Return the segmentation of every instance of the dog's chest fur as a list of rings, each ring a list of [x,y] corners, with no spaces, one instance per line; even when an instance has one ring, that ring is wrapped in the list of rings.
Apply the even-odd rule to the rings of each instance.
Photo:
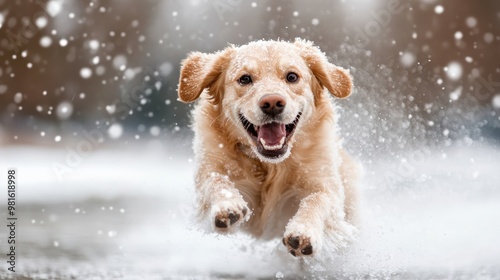
[[[273,164],[263,163],[245,152],[246,148],[239,145],[235,147],[239,153],[239,157],[226,165],[229,176],[248,204],[253,213],[249,222],[244,225],[244,229],[249,230],[252,234],[266,238],[272,238],[282,233],[283,229],[287,222],[297,210],[299,202],[299,196],[296,190],[301,181],[295,176],[299,173],[295,164],[288,164],[281,166],[277,166]],[[294,161],[291,158],[286,161]]]

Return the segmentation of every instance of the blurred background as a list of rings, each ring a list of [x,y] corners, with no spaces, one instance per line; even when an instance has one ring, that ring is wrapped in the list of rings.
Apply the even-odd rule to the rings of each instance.
[[[165,278],[165,271],[179,275],[202,275],[213,277],[251,275],[244,260],[229,269],[208,260],[213,246],[227,246],[239,241],[204,235],[184,228],[193,199],[191,138],[189,111],[193,106],[178,102],[176,91],[181,60],[191,51],[213,52],[232,44],[241,45],[253,40],[268,39],[292,40],[299,37],[314,41],[336,65],[350,69],[356,89],[351,97],[336,102],[342,115],[340,122],[346,148],[364,164],[366,175],[363,185],[371,214],[384,217],[377,228],[382,231],[362,259],[371,262],[367,267],[350,269],[348,263],[355,258],[346,258],[341,265],[350,273],[378,272],[385,276],[405,277],[400,267],[413,267],[410,272],[430,276],[437,269],[439,275],[498,275],[498,266],[491,263],[500,252],[488,245],[500,235],[498,226],[490,228],[489,220],[498,218],[500,152],[500,1],[376,0],[255,1],[237,0],[0,0],[0,179],[4,180],[6,168],[15,167],[19,169],[24,229],[21,233],[26,243],[21,252],[25,277],[66,277],[88,273],[88,267],[99,254],[101,276],[105,278],[155,272],[144,279]],[[407,246],[405,235],[421,238],[444,220],[456,222],[433,233],[432,238]],[[290,259],[270,267],[260,277],[288,276],[282,267],[289,269]],[[452,253],[454,246],[474,239],[488,230],[484,243]],[[254,252],[247,248],[244,253],[233,251],[220,258],[227,263],[228,257],[245,260]],[[149,242],[138,242],[139,229],[132,225],[137,219],[145,227]],[[428,254],[417,253],[422,246],[444,244],[450,245]],[[477,229],[454,239],[440,239],[464,227]],[[418,231],[410,231],[415,225],[399,216],[404,212],[422,226]],[[433,198],[436,191],[454,206],[449,209]],[[479,225],[462,224],[452,217],[462,214]],[[456,272],[447,268],[471,263],[474,269]],[[137,268],[130,255],[139,255],[149,260]],[[167,253],[172,246],[188,252],[177,256]],[[194,273],[190,264],[191,255],[201,264]],[[429,225],[422,215],[432,217],[436,221]],[[461,203],[472,199],[476,203],[464,207]],[[429,206],[423,215],[419,208],[423,205]],[[436,218],[433,211],[448,214]],[[417,270],[419,261],[426,258],[426,262]],[[472,217],[484,217],[482,223]],[[88,248],[102,248],[97,253]]]
[[[499,140],[500,72],[497,56],[500,50],[499,37],[500,9],[498,1],[462,2],[453,5],[431,0],[411,1],[267,1],[256,2],[239,0],[142,1],[140,5],[131,0],[113,1],[4,1],[0,5],[0,95],[1,143],[54,144],[54,138],[60,134],[62,143],[72,137],[80,138],[82,130],[98,129],[105,132],[103,141],[118,138],[161,137],[182,131],[189,122],[189,106],[177,102],[176,90],[181,60],[191,51],[213,52],[232,44],[240,44],[259,39],[275,39],[292,40],[297,37],[313,40],[335,63],[350,70],[357,87],[352,99],[338,103],[350,111],[344,120],[357,127],[353,133],[345,136],[359,145],[379,140],[379,148],[392,150],[396,145],[403,147],[409,139],[402,140],[399,133],[394,136],[387,132],[396,130],[411,133],[414,140],[437,142],[462,138]],[[372,129],[371,122],[384,123],[377,129]],[[358,121],[350,120],[355,115]]]

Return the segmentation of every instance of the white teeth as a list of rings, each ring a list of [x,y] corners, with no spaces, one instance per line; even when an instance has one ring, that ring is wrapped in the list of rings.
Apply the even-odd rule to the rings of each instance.
[[[265,143],[264,139],[260,138],[261,145],[262,144],[265,148],[266,145],[266,141]]]
[[[261,138],[259,139],[265,150],[277,150],[282,148],[285,142],[285,137],[282,137],[282,138],[279,143],[273,146],[268,146],[264,139]]]

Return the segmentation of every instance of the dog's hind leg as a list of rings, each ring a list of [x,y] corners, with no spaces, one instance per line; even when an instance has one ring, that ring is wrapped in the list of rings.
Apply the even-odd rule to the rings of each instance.
[[[360,193],[357,184],[362,172],[362,168],[352,157],[342,150],[341,152],[342,160],[342,164],[340,170],[342,181],[344,187],[345,197],[345,206],[346,220],[352,224],[358,226],[361,224],[362,215],[361,214],[361,208]]]

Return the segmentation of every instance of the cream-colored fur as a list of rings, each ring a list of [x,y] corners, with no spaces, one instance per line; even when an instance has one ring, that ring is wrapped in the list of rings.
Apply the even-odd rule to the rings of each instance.
[[[211,224],[213,229],[222,233],[241,229],[261,238],[272,238],[281,236],[288,251],[295,256],[318,254],[327,242],[335,249],[345,247],[356,231],[357,213],[357,192],[355,188],[356,165],[342,149],[336,125],[337,117],[331,95],[338,98],[345,98],[351,93],[352,83],[349,74],[341,68],[329,63],[325,55],[309,41],[298,39],[293,43],[281,41],[256,41],[240,47],[230,46],[220,52],[209,54],[193,52],[183,62],[178,92],[180,101],[191,102],[200,99],[193,111],[194,146],[197,165],[197,171],[195,181],[198,199],[200,217]],[[269,151],[247,129],[244,124],[251,123],[257,132],[272,121],[282,125],[295,123],[294,128],[279,152]],[[263,113],[259,101],[271,94],[280,96],[286,104],[282,113],[271,117]],[[251,83],[242,83],[241,76],[251,76]],[[287,80],[292,72],[299,76],[297,81]]]

